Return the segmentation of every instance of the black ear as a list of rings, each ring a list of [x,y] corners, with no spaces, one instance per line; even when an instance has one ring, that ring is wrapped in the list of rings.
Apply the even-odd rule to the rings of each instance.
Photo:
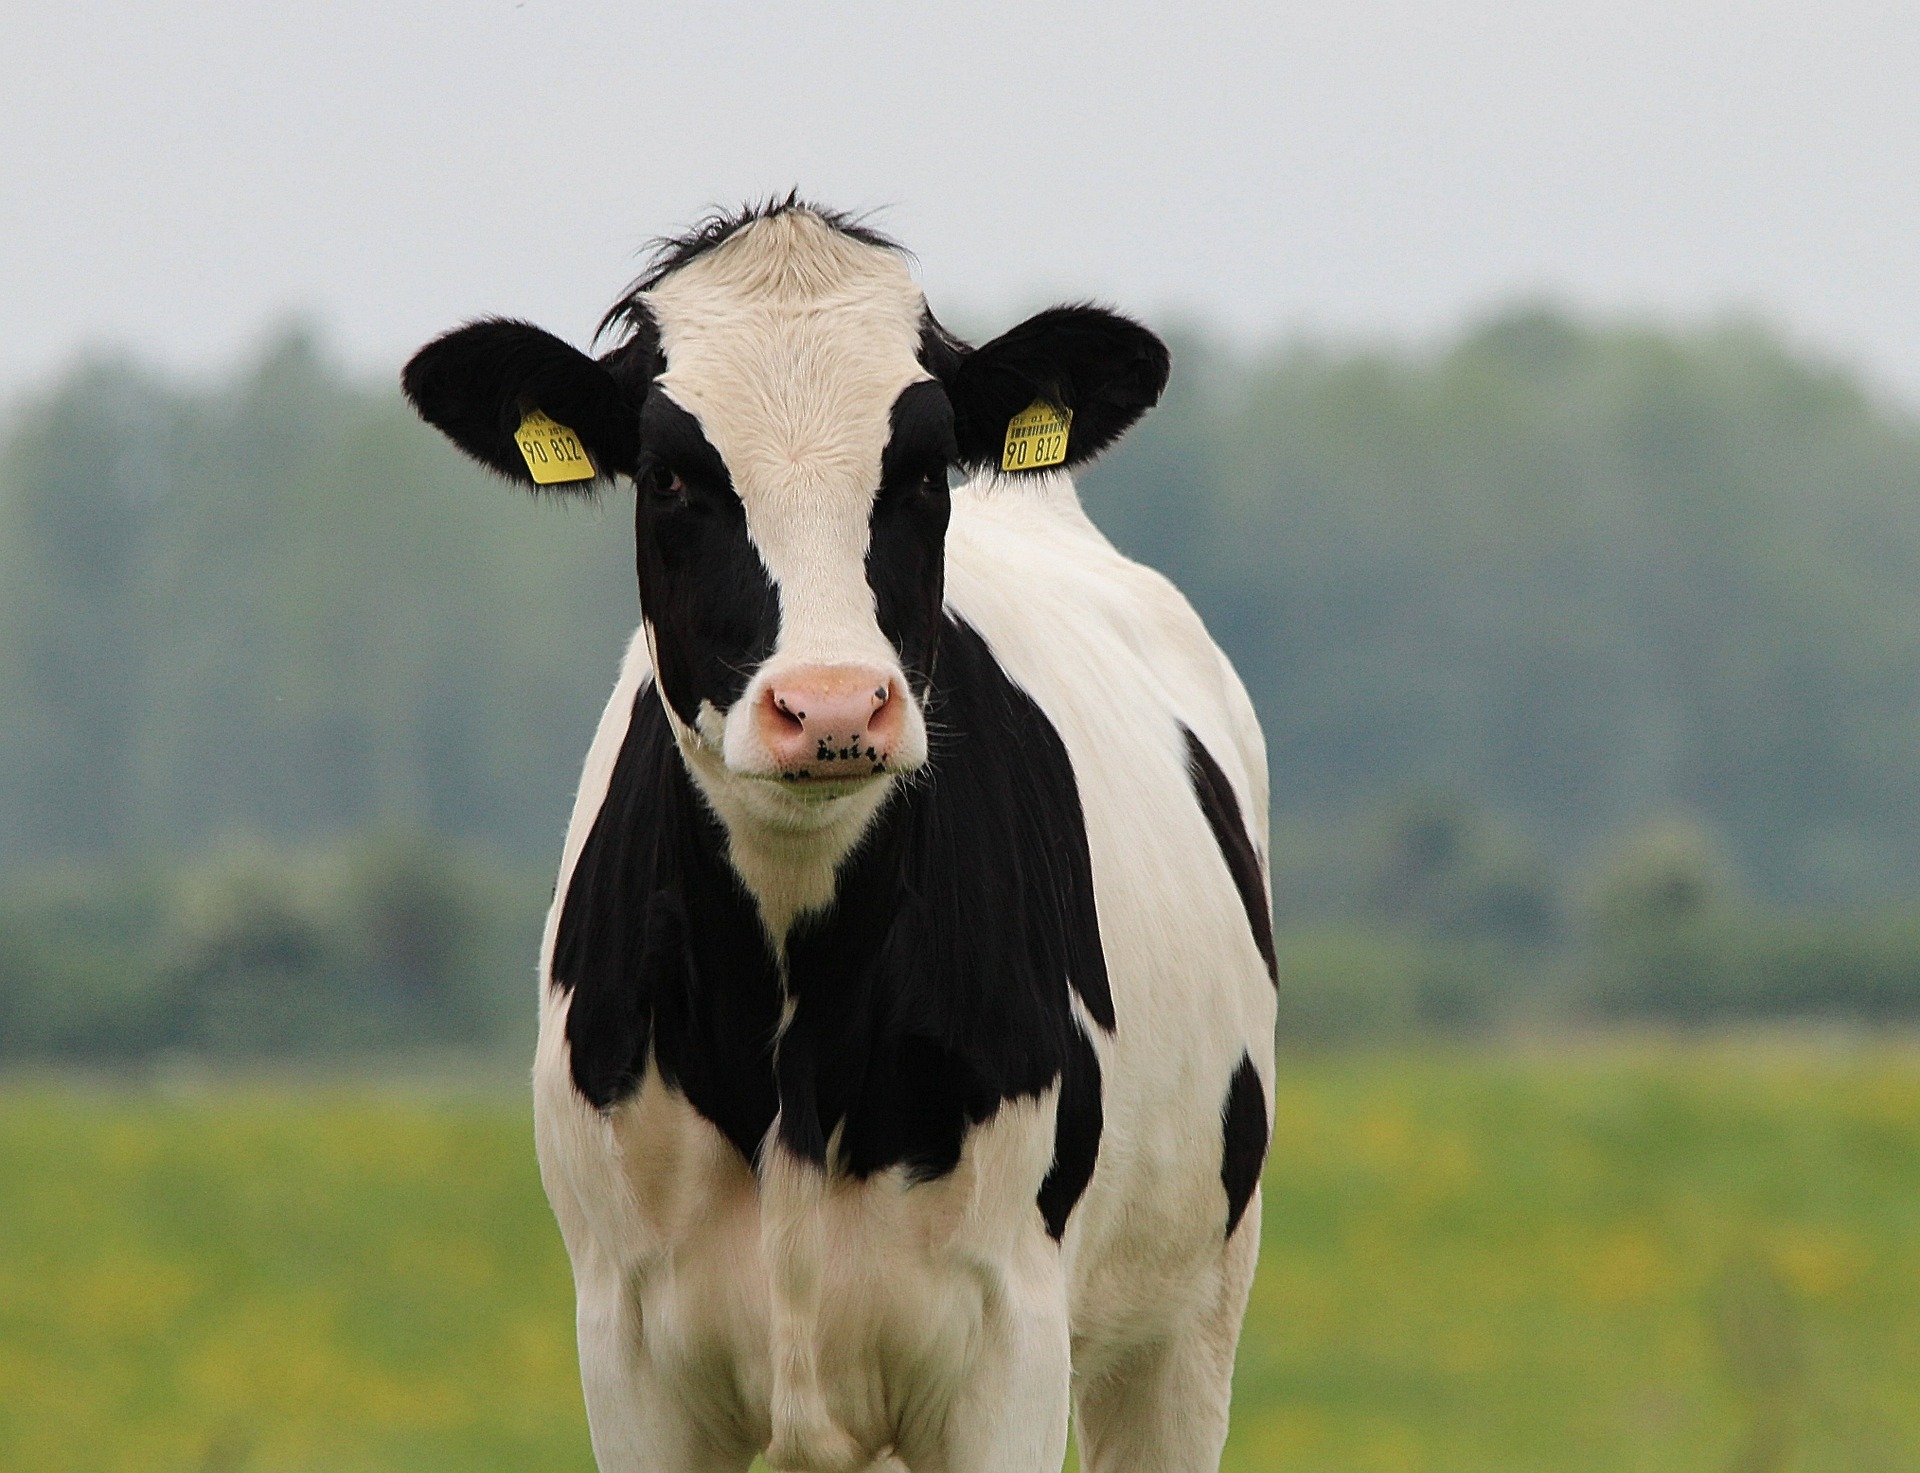
[[[588,490],[600,479],[634,472],[638,462],[639,408],[651,376],[651,344],[632,340],[598,361],[543,330],[523,322],[488,318],[449,332],[420,349],[402,371],[402,389],[419,414],[482,465],[524,486],[536,485],[514,436],[526,415],[537,410],[576,434],[598,473],[594,479],[557,483],[551,490]]]
[[[954,407],[960,460],[966,465],[1001,467],[1009,420],[1038,401],[1071,411],[1064,466],[1078,465],[1108,446],[1159,400],[1170,371],[1170,354],[1161,339],[1131,319],[1099,307],[1081,305],[1049,308],[962,357],[947,388]]]

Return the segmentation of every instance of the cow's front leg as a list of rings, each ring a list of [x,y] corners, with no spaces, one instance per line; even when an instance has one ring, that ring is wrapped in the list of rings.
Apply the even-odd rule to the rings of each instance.
[[[1226,1241],[1211,1280],[1211,1294],[1185,1328],[1135,1352],[1123,1364],[1077,1388],[1080,1464],[1087,1473],[1216,1473],[1227,1433],[1235,1351],[1257,1259],[1262,1198],[1256,1189],[1233,1236]]]
[[[1069,1321],[1058,1245],[1037,1230],[1019,1274],[1004,1279],[985,1299],[980,1349],[965,1383],[950,1404],[938,1444],[921,1461],[905,1458],[914,1473],[1027,1473],[1058,1473],[1064,1459],[1068,1433],[1071,1373]]]
[[[748,1433],[733,1416],[717,1415],[713,1398],[700,1396],[700,1387],[689,1385],[685,1366],[665,1367],[648,1352],[635,1298],[611,1275],[605,1282],[578,1281],[577,1325],[582,1381],[594,1454],[600,1473],[744,1473],[754,1456]]]

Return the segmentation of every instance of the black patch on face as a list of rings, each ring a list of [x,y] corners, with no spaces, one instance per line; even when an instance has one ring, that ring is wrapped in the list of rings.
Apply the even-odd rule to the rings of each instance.
[[[629,333],[625,339],[595,361],[612,379],[632,408],[636,437],[636,452],[640,408],[653,388],[653,381],[665,368],[664,358],[659,349],[658,328],[649,311],[641,307],[629,321]]]
[[[1226,1236],[1230,1238],[1238,1226],[1260,1178],[1269,1144],[1269,1130],[1262,1084],[1249,1055],[1244,1052],[1230,1083],[1222,1106],[1223,1144],[1221,1178],[1228,1202]]]
[[[976,631],[948,620],[933,690],[944,720],[928,767],[894,793],[840,873],[837,903],[787,939],[791,1024],[774,1048],[782,1001],[779,972],[753,908],[724,859],[725,836],[691,787],[650,687],[642,692],[608,792],[568,889],[555,949],[554,984],[575,994],[567,1026],[577,1088],[602,1109],[636,1090],[645,1073],[649,1042],[662,1073],[751,1160],[778,1111],[782,1143],[803,1159],[825,1164],[828,1139],[840,1129],[840,1165],[857,1178],[899,1165],[921,1180],[942,1176],[957,1164],[967,1132],[1010,1099],[1039,1096],[1060,1079],[1055,1160],[1038,1200],[1050,1232],[1062,1231],[1097,1156],[1100,1122],[1098,1061],[1071,1012],[1069,988],[1099,1027],[1115,1026],[1077,784],[1063,742],[1038,706],[1005,675]]]
[[[1257,948],[1277,989],[1277,964],[1266,884],[1256,852],[1244,824],[1231,783],[1194,732],[1182,726],[1188,754],[1189,774],[1197,800],[1208,821],[1240,897]]]
[[[642,610],[654,632],[660,688],[683,723],[693,724],[702,698],[724,712],[737,700],[756,670],[771,654],[779,631],[778,593],[748,534],[744,508],[733,488],[727,466],[705,436],[697,418],[657,387],[647,396],[641,415],[641,455],[636,506],[636,560]]]
[[[943,384],[951,382],[963,358],[971,349],[967,343],[952,333],[934,317],[930,309],[923,308],[920,336],[917,358],[924,369]]]
[[[889,439],[882,456],[881,484],[871,512],[865,572],[874,596],[878,625],[894,647],[917,694],[925,695],[943,618],[944,540],[950,509],[946,472],[954,457],[952,411],[941,383],[930,380],[909,385],[897,398],[891,410]]]

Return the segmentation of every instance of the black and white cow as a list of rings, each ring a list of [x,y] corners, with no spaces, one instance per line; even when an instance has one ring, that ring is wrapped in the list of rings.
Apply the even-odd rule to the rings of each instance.
[[[405,390],[421,414],[486,466],[531,485],[515,432],[535,410],[578,437],[596,481],[634,481],[641,623],[587,759],[544,939],[535,1095],[540,1166],[576,1275],[580,1358],[594,1446],[603,1470],[741,1471],[758,1451],[778,1470],[1033,1473],[1060,1468],[1072,1402],[1085,1467],[1101,1473],[1214,1469],[1227,1428],[1230,1370],[1255,1260],[1273,1068],[1274,968],[1264,869],[1267,792],[1262,739],[1240,681],[1172,585],[1117,553],[1085,516],[1065,469],[1101,451],[1159,398],[1170,364],[1163,343],[1131,320],[1088,305],[1054,308],[973,349],[936,324],[896,247],[843,217],[790,199],[711,221],[667,247],[607,321],[625,340],[597,360],[528,324],[483,320],[435,340],[406,367]],[[1000,472],[1010,419],[1036,404],[1071,413],[1063,466],[1034,475]]]

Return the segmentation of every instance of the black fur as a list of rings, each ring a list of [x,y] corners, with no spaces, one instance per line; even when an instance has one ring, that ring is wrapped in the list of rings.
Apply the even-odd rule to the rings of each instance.
[[[647,340],[638,337],[600,362],[530,323],[486,318],[436,338],[416,353],[402,372],[402,389],[419,414],[478,463],[528,488],[536,487],[513,436],[528,412],[537,409],[576,432],[601,478],[634,472],[639,449],[638,396],[645,388],[627,371],[635,359],[651,353]],[[595,482],[575,482],[537,489],[562,491],[590,490]]]
[[[1238,1226],[1260,1178],[1269,1145],[1269,1128],[1262,1084],[1249,1055],[1244,1052],[1230,1083],[1222,1106],[1223,1144],[1221,1178],[1227,1197],[1228,1210],[1225,1233],[1230,1238]]]
[[[1070,1035],[1071,1058],[1066,1069],[1056,1110],[1055,1154],[1037,1198],[1049,1232],[1057,1242],[1063,1235],[1071,1212],[1090,1181],[1096,1165],[1103,1124],[1100,1067],[1091,1041],[1077,1028]]]
[[[941,633],[932,698],[942,720],[929,768],[899,788],[840,871],[838,903],[787,938],[791,1022],[774,1049],[782,998],[779,973],[752,905],[724,861],[724,836],[690,785],[651,687],[641,691],[607,798],[584,847],[561,911],[553,983],[574,993],[568,1024],[576,1087],[602,1109],[637,1089],[652,1055],[663,1075],[752,1162],[778,1110],[782,1142],[799,1157],[824,1164],[833,1131],[841,1129],[837,1166],[860,1178],[896,1165],[925,1180],[955,1167],[967,1132],[1010,1099],[1040,1095],[1061,1079],[1055,1159],[1039,1200],[1049,1231],[1061,1231],[1091,1172],[1100,1134],[1098,1062],[1071,1012],[1069,988],[1100,1028],[1115,1023],[1095,909],[1090,856],[1072,767],[1056,731],[968,625],[949,620]]]
[[[951,383],[965,355],[972,351],[969,345],[946,329],[928,309],[924,308],[917,359],[927,371],[944,384]]]
[[[882,458],[880,487],[870,515],[869,542],[865,568],[880,628],[893,645],[916,692],[924,695],[943,618],[944,540],[950,509],[946,468],[954,460],[953,415],[943,387],[936,381],[921,381],[905,388],[892,407],[890,436]]]
[[[697,418],[660,389],[648,394],[641,416],[643,446],[636,504],[636,564],[642,610],[654,630],[661,690],[683,722],[693,723],[703,698],[724,712],[738,699],[754,672],[773,651],[779,628],[778,592],[749,537],[745,514],[724,461],[706,438]]]
[[[1065,466],[1079,465],[1113,442],[1159,399],[1170,373],[1171,355],[1158,337],[1131,319],[1093,305],[1049,308],[961,357],[947,382],[954,407],[960,462],[971,467],[999,467],[1009,419],[1040,399],[1072,411]]]
[[[633,409],[637,424],[642,405],[653,388],[653,381],[665,368],[664,358],[659,349],[658,332],[650,314],[641,308],[629,320],[630,331],[622,342],[596,360],[611,376]]]
[[[1243,822],[1233,788],[1213,757],[1192,731],[1182,726],[1188,753],[1189,774],[1198,803],[1206,817],[1242,901],[1257,948],[1277,988],[1278,974],[1267,885],[1260,861]]]
[[[754,908],[724,859],[724,835],[687,776],[654,686],[640,689],[607,794],[571,877],[556,938],[553,983],[573,993],[566,1028],[576,1089],[601,1109],[637,1090],[647,1069],[650,1046],[663,1078],[686,1094],[748,1159],[754,1159],[777,1105],[768,1061],[779,1017],[779,981]]]

